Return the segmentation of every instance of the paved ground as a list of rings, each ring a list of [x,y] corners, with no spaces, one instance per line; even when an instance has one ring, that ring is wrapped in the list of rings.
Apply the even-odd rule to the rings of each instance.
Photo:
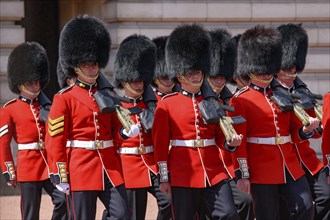
[[[0,219],[3,220],[19,220],[20,218],[19,201],[20,200],[19,196],[0,196]],[[52,204],[49,196],[47,195],[43,195],[42,198],[40,214],[40,220],[50,220],[51,218]],[[148,201],[146,220],[151,220],[156,219],[157,209],[157,207],[155,199],[149,194]],[[104,209],[102,203],[98,200],[96,218],[97,220],[101,219],[102,213]]]

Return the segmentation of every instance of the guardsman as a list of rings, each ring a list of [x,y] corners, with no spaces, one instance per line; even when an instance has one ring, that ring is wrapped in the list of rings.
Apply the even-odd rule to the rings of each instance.
[[[285,89],[292,93],[299,93],[299,89],[307,89],[307,87],[296,74],[300,73],[304,70],[308,46],[308,36],[304,28],[299,24],[285,24],[287,25],[282,25],[277,28],[282,36],[282,47],[283,53],[281,71],[277,75],[277,80],[281,85]],[[294,144],[296,150],[301,164],[305,172],[305,174],[310,186],[315,204],[315,214],[314,219],[330,219],[330,186],[327,182],[326,172],[321,161],[317,157],[316,153],[310,146],[308,139]],[[310,102],[310,106],[308,106],[306,110],[310,117],[317,118],[313,108],[313,103]],[[315,133],[313,138],[320,138],[322,133],[322,128],[320,134],[318,130],[314,130]]]
[[[290,219],[311,219],[313,211],[312,197],[307,180],[302,169],[294,148],[291,142],[299,142],[312,136],[312,132],[318,125],[317,121],[310,120],[310,126],[302,126],[295,116],[293,112],[282,112],[278,106],[272,101],[273,92],[269,85],[276,73],[280,71],[281,65],[282,53],[281,34],[275,29],[262,26],[256,26],[247,30],[242,35],[238,47],[238,59],[237,70],[238,74],[249,74],[251,81],[250,87],[245,87],[236,93],[229,103],[235,108],[235,112],[229,112],[230,117],[240,115],[246,119],[246,123],[236,127],[237,132],[244,134],[243,142],[233,154],[233,160],[237,183],[238,188],[245,192],[249,192],[251,186],[251,193],[253,200],[256,219],[278,219],[279,215],[278,211],[280,197],[283,197],[287,202],[290,213],[292,214]]]
[[[233,40],[229,32],[223,29],[217,29],[210,31],[211,39],[211,68],[207,81],[214,91],[218,97],[220,103],[223,104],[229,105],[229,99],[233,96],[230,90],[226,87],[226,82],[231,82],[233,76],[234,70],[234,64],[236,59],[237,49],[237,45],[234,38]],[[240,191],[237,187],[235,180],[234,181],[235,175],[231,155],[228,151],[219,148],[220,152],[220,155],[226,170],[230,178],[229,181],[233,195],[234,200],[240,219],[252,220],[254,218],[252,202],[252,198],[250,194]],[[241,82],[239,78],[236,79]]]
[[[145,99],[153,95],[153,101],[157,101],[153,91],[145,89],[151,83],[154,73],[156,61],[156,45],[148,38],[142,35],[133,34],[129,36],[120,44],[115,61],[114,74],[115,86],[124,90],[125,96],[129,101],[121,101],[124,108],[138,107],[143,111],[139,114],[130,116],[134,123],[138,125],[136,132],[128,133],[122,129],[123,140],[118,142],[118,151],[120,155],[129,204],[132,213],[131,220],[140,220],[145,219],[147,200],[147,192],[151,193],[157,200],[158,208],[158,212],[157,219],[171,219],[171,213],[170,197],[160,191],[154,159],[154,148],[151,133],[155,103],[152,104],[152,99]]]
[[[330,184],[330,135],[323,135],[322,138],[322,145],[323,161],[327,175],[327,183]],[[323,110],[323,116],[322,120],[323,132],[325,134],[329,134],[330,132],[330,93],[328,93],[324,95]]]
[[[168,37],[169,36],[162,36],[160,37],[154,38],[152,41],[156,44],[157,50],[157,57],[155,70],[154,77],[152,84],[153,89],[158,100],[162,99],[165,95],[172,93],[175,85],[174,81],[170,78],[169,77],[166,65],[165,56],[165,48]]]
[[[223,219],[239,219],[228,182],[228,176],[219,155],[219,147],[225,147],[229,150],[234,150],[241,142],[241,136],[237,135],[227,144],[218,124],[205,124],[201,115],[199,104],[205,101],[200,90],[203,80],[203,75],[209,74],[210,64],[210,36],[200,25],[193,25],[183,25],[176,28],[169,37],[165,49],[166,64],[170,78],[177,78],[181,86],[180,92],[170,94],[164,97],[157,104],[152,132],[155,148],[155,157],[160,183],[160,189],[165,193],[171,195],[172,199],[173,214],[175,219],[193,219],[197,216],[198,206],[201,200],[205,202],[204,206],[212,218]]]
[[[59,219],[64,220],[68,218],[67,213],[66,199],[65,195],[56,189],[49,179],[49,169],[47,161],[47,156],[45,148],[45,121],[42,120],[41,112],[45,110],[45,105],[51,104],[41,90],[45,87],[49,79],[49,66],[47,54],[44,48],[39,44],[35,42],[27,42],[19,45],[13,50],[8,59],[8,81],[10,90],[14,93],[19,95],[19,97],[8,102],[4,106],[1,110],[0,133],[1,143],[0,147],[1,163],[1,169],[8,186],[15,188],[17,184],[20,189],[21,197],[21,213],[22,219],[39,219],[41,197],[43,188],[52,197],[52,201],[54,205],[52,219]],[[14,162],[10,144],[13,138],[17,144],[18,148],[16,167]]]
[[[102,21],[94,17],[86,15],[79,15],[68,22],[63,29],[60,36],[59,53],[59,62],[65,75],[70,78],[77,77],[76,82],[55,95],[53,105],[48,118],[47,141],[47,151],[51,155],[53,178],[53,183],[63,192],[71,195],[72,205],[72,215],[74,219],[95,219],[97,198],[99,198],[110,214],[110,219],[128,219],[128,205],[120,161],[115,148],[115,141],[119,137],[120,123],[115,113],[107,114],[101,112],[93,96],[100,89],[97,81],[101,76],[99,70],[107,65],[109,57],[111,44],[110,36]]]

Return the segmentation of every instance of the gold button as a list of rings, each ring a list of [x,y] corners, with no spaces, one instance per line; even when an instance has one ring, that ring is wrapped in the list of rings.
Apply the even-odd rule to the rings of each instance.
[[[62,170],[61,168],[59,172],[62,173],[66,173],[66,169],[64,168],[62,168]]]

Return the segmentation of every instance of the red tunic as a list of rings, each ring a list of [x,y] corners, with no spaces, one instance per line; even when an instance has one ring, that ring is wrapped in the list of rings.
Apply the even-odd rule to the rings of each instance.
[[[264,184],[278,184],[285,183],[285,167],[294,179],[298,179],[305,174],[301,167],[293,144],[289,142],[284,144],[279,144],[275,145],[265,144],[248,143],[245,138],[254,137],[264,138],[291,135],[292,142],[297,142],[301,141],[298,130],[301,128],[301,123],[298,121],[293,112],[281,112],[279,108],[269,98],[273,90],[265,91],[258,91],[256,85],[254,89],[246,87],[242,89],[232,98],[230,103],[235,109],[234,113],[229,112],[229,116],[238,116],[240,115],[246,119],[246,123],[235,126],[236,131],[244,136],[241,144],[233,154],[233,160],[235,172],[242,170],[239,161],[246,159],[250,174],[250,179],[251,183]]]
[[[104,190],[104,176],[106,174],[115,187],[123,183],[122,171],[119,157],[116,151],[115,147],[91,150],[83,148],[71,147],[67,147],[67,141],[71,141],[75,140],[82,141],[110,140],[117,139],[119,131],[120,125],[119,121],[115,113],[107,114],[101,113],[92,95],[97,89],[91,90],[74,85],[61,93],[54,96],[54,101],[48,118],[47,149],[51,157],[51,167],[52,171],[55,176],[61,176],[57,165],[63,163],[67,163],[67,170],[69,174],[69,180],[72,191],[93,190]]]
[[[224,165],[225,170],[226,170],[228,175],[229,175],[230,178],[235,178],[234,165],[233,167],[232,157],[231,153],[226,150],[220,148],[219,151],[220,149],[220,157]]]
[[[330,168],[330,93],[328,93],[324,95],[323,110],[322,122],[323,128],[322,144],[323,162],[325,166],[329,166],[329,170]]]
[[[153,186],[150,178],[150,171],[156,175],[156,169],[154,159],[154,155],[152,151],[151,153],[134,155],[130,154],[120,154],[123,171],[125,183],[126,188],[143,188]],[[142,127],[140,127],[140,132],[138,136],[134,138],[129,138],[118,143],[118,148],[136,148],[141,146],[141,143],[145,147],[152,146],[153,144],[152,140],[151,133],[146,133]],[[145,104],[141,98],[128,103],[122,102],[123,107],[126,108],[137,106],[142,109],[146,109],[147,108]],[[136,124],[140,125],[140,118],[138,114],[130,116]]]
[[[222,162],[219,156],[219,147],[222,147],[225,139],[223,133],[221,132],[219,124],[205,124],[201,116],[198,105],[204,98],[199,94],[190,94],[184,91],[179,93],[175,93],[165,96],[157,105],[152,133],[155,147],[155,160],[156,164],[165,160],[168,164],[171,186],[182,187],[201,188],[205,188],[208,184],[212,186],[223,180],[228,178]],[[215,139],[216,145],[198,148],[192,147],[172,146],[169,151],[170,140],[197,140],[199,139]],[[158,172],[159,167],[157,166]]]
[[[309,140],[304,140],[302,141],[294,144],[300,161],[308,171],[311,175],[314,175],[323,168],[323,164],[321,162],[318,158],[316,152],[311,148]],[[314,110],[310,110],[306,112],[310,115],[310,116],[315,118],[316,116]],[[319,138],[322,136],[317,132],[315,130],[315,136],[314,134],[313,138]]]
[[[7,181],[12,180],[11,169],[15,169],[14,162],[10,145],[13,137],[17,144],[23,144],[40,143],[44,142],[45,132],[45,124],[40,119],[39,115],[40,109],[39,111],[40,104],[35,100],[29,100],[20,96],[20,97],[8,103],[1,109],[0,131],[1,145],[0,143],[1,167],[2,173],[4,174]],[[49,178],[46,150],[40,148],[35,150],[18,150],[16,169],[17,181],[21,182],[30,181],[41,181]]]

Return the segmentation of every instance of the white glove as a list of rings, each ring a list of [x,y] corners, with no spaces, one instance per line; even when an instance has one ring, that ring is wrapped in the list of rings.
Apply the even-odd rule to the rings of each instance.
[[[61,184],[56,184],[56,188],[60,191],[67,194],[68,196],[70,192],[70,184],[68,183],[59,183]]]
[[[139,125],[133,124],[128,132],[127,133],[126,129],[123,129],[123,134],[128,137],[134,138],[135,137],[139,134],[140,130],[138,126]]]

